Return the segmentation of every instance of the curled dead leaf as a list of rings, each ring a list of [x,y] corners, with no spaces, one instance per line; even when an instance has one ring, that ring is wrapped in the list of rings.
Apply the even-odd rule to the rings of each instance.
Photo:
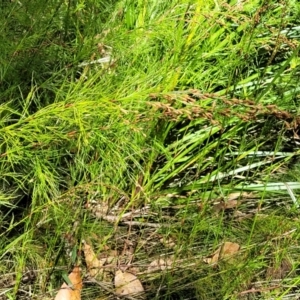
[[[81,299],[82,281],[81,276],[81,272],[80,267],[76,266],[69,275],[68,277],[70,281],[72,284],[72,286],[67,285],[66,283],[63,283],[60,289],[55,298],[55,300],[79,300]]]

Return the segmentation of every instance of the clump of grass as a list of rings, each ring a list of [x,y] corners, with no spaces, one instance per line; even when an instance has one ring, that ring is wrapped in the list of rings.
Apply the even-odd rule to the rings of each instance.
[[[1,229],[0,240],[1,274],[6,280],[0,283],[1,295],[6,299],[28,296],[30,286],[32,298],[51,297],[60,285],[61,276],[80,256],[81,240],[88,237],[100,253],[106,246],[120,252],[129,239],[135,247],[133,262],[149,296],[153,299],[247,299],[260,297],[277,298],[296,291],[297,275],[298,224],[296,208],[288,191],[290,185],[297,189],[298,175],[287,186],[280,177],[299,153],[297,142],[299,122],[297,103],[299,66],[298,4],[293,2],[277,3],[206,1],[184,3],[176,0],[164,3],[127,1],[105,3],[92,1],[84,3],[48,1],[35,7],[28,1],[13,2],[3,8],[2,14],[7,26],[0,33],[3,40],[1,55],[1,98],[0,115]],[[205,263],[205,258],[210,256],[226,241],[238,243],[242,249],[232,262],[220,261],[214,267]],[[147,268],[153,260],[163,256],[172,257],[172,265],[169,269],[148,273]],[[100,291],[97,285],[86,282],[84,297],[91,300],[103,293],[105,297],[112,297],[112,287]],[[118,221],[111,225],[89,208],[92,204],[99,205],[108,204],[107,214],[117,215]],[[138,227],[121,227],[128,224],[121,217],[142,208],[147,209],[146,215],[132,216]],[[238,193],[236,204],[226,205],[232,194]],[[280,187],[289,186],[276,193],[273,183],[278,183]],[[69,251],[77,255],[70,260]]]

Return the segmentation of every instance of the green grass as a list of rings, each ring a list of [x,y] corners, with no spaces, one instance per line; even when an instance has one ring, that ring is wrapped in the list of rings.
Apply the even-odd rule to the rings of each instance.
[[[52,299],[63,282],[63,275],[77,262],[86,272],[81,240],[87,240],[101,257],[110,250],[117,250],[119,255],[118,267],[128,267],[142,281],[148,299],[288,299],[299,292],[299,220],[298,216],[299,162],[299,47],[300,34],[299,25],[300,7],[297,1],[132,1],[40,1],[34,4],[26,0],[6,2],[0,12],[3,25],[0,30],[0,183],[0,250],[1,264],[0,299]],[[112,283],[101,280],[94,282],[85,274],[82,299],[109,299],[114,297]],[[212,266],[204,262],[225,242],[237,242],[242,248],[231,260],[223,259]],[[149,272],[148,267],[157,257],[168,257],[172,263],[169,269]],[[101,205],[109,209],[108,215],[115,217],[111,224],[99,210]],[[233,193],[241,193],[234,198],[238,202],[229,207]],[[131,259],[123,255],[126,249],[134,255]],[[127,226],[130,221],[139,222],[139,226]],[[133,219],[122,219],[131,211]],[[142,208],[147,211],[143,214],[137,211]],[[95,62],[103,57],[106,62]]]

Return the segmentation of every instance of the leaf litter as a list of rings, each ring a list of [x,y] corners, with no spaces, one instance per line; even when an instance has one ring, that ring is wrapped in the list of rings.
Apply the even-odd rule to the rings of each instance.
[[[119,296],[123,296],[129,298],[138,295],[145,298],[145,290],[142,282],[146,279],[144,283],[147,287],[147,280],[154,276],[155,278],[160,277],[166,272],[183,269],[187,266],[189,267],[202,261],[214,267],[222,260],[233,263],[240,250],[240,245],[232,242],[225,242],[214,252],[206,257],[194,257],[190,259],[183,259],[179,255],[176,259],[173,254],[178,242],[173,235],[164,236],[156,227],[147,226],[146,217],[153,220],[153,214],[149,205],[142,209],[132,209],[130,212],[130,206],[127,206],[126,211],[122,206],[107,208],[107,204],[103,203],[104,207],[97,212],[94,216],[99,219],[114,223],[114,232],[109,241],[118,241],[113,247],[109,242],[99,251],[95,253],[91,242],[83,241],[82,250],[86,266],[86,277],[90,283],[95,283],[100,286],[99,295],[103,294]],[[229,212],[236,220],[237,207],[247,199],[253,200],[253,194],[249,193],[232,193],[220,200],[222,206],[219,211],[229,210]],[[181,206],[176,207],[170,206],[169,210],[164,209],[169,220],[176,224],[176,218],[169,214],[180,212]],[[149,258],[153,253],[156,257],[141,264],[138,257],[141,250],[146,252]],[[156,256],[161,250],[164,251],[164,255]],[[190,206],[190,207],[199,205],[197,201]],[[138,218],[136,224],[134,218]],[[97,243],[100,237],[96,237]],[[269,270],[269,275],[272,271],[273,270]]]
[[[98,259],[98,257],[95,253],[92,247],[85,241],[83,241],[83,251],[86,264],[87,268],[87,272],[90,277],[98,280],[105,281],[110,281],[110,271],[115,268],[116,262],[116,253],[113,251],[109,251],[107,248],[104,252],[100,253],[104,256]]]
[[[99,280],[106,282],[111,282],[113,277],[108,276],[106,272],[115,273],[114,278],[115,294],[119,296],[137,295],[143,293],[144,289],[139,279],[133,274],[129,272],[118,269],[117,271],[117,264],[118,262],[117,253],[112,251],[116,256],[109,256],[108,251],[107,252],[107,256],[101,259],[98,258],[91,246],[84,241],[83,250],[87,267],[88,275],[94,279]],[[123,249],[121,255],[128,255],[128,250],[132,256],[131,248],[130,250]],[[109,266],[109,268],[106,267]]]
[[[83,286],[81,276],[81,271],[79,267],[75,266],[71,273],[69,274],[68,278],[70,282],[69,284],[65,283],[63,283],[55,298],[55,300],[81,300],[81,291]]]

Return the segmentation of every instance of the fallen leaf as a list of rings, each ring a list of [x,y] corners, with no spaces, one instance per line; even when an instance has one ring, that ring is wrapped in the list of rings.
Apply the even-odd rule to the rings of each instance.
[[[83,249],[85,260],[87,267],[87,272],[89,276],[96,279],[107,282],[111,282],[112,278],[111,272],[115,270],[117,261],[117,251],[113,250],[107,250],[110,248],[106,247],[105,251],[99,254],[100,258],[98,259],[97,255],[94,252],[92,247],[84,241],[83,242]]]
[[[87,266],[87,270],[89,275],[94,278],[98,276],[103,276],[103,268],[102,268],[106,261],[106,259],[105,258],[100,260],[98,259],[91,246],[89,245],[84,241],[83,242],[83,249],[85,260]]]
[[[222,259],[223,257],[227,257],[231,256],[239,251],[240,247],[240,245],[236,243],[229,242],[225,242],[223,245],[221,252]]]
[[[205,262],[209,264],[214,264],[218,262],[221,258],[228,258],[232,256],[239,251],[240,247],[240,245],[236,243],[229,242],[225,242],[222,246],[217,249],[210,257],[204,259],[204,263]]]
[[[80,269],[77,265],[69,275],[68,277],[70,281],[72,284],[72,286],[70,286],[65,283],[63,283],[60,289],[55,298],[55,300],[80,300],[81,298],[82,282],[81,275],[81,271]]]
[[[120,270],[118,270],[115,275],[115,279],[114,280],[116,291],[115,291],[117,295],[122,296],[134,294],[143,293],[144,289],[141,283],[137,278],[136,276],[132,274],[127,272],[123,272]]]

